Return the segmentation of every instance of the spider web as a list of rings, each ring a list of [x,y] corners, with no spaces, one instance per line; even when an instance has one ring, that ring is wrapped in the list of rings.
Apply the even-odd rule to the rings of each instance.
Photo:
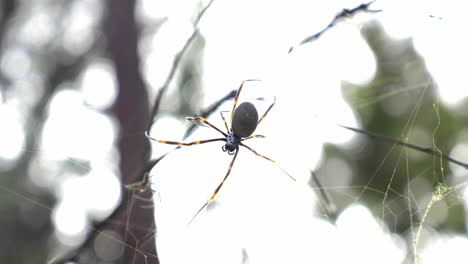
[[[380,222],[383,230],[398,234],[406,240],[407,261],[418,263],[423,260],[424,263],[437,262],[435,254],[427,249],[440,247],[439,240],[464,242],[457,235],[452,240],[443,234],[454,232],[465,233],[465,220],[458,212],[464,211],[466,198],[463,193],[467,184],[466,172],[462,172],[443,158],[422,154],[395,144],[387,144],[367,136],[361,137],[358,143],[345,146],[330,145],[326,147],[327,157],[322,163],[317,172],[322,182],[327,187],[317,187],[327,191],[335,201],[334,208],[346,208],[351,204],[364,204]],[[346,85],[348,89],[348,101],[358,114],[368,130],[384,135],[391,135],[402,142],[413,143],[431,148],[440,154],[449,152],[460,143],[453,139],[464,126],[457,126],[460,117],[449,113],[450,107],[441,103],[437,94],[436,85],[419,58],[406,54],[411,59],[399,57],[398,51],[394,50],[396,59],[381,60],[377,54],[377,60],[383,64],[401,63],[401,65],[418,65],[422,70],[409,69],[413,78],[409,83],[404,73],[394,75],[386,80],[379,80],[377,85],[372,81],[359,91],[351,92],[354,87]],[[342,186],[336,184],[336,168],[343,160],[355,176],[346,184]],[[390,100],[397,105],[400,99],[403,103],[391,115]],[[335,219],[340,213],[332,212],[332,216],[325,209],[328,218]],[[380,73],[385,71],[385,65],[379,65]],[[402,108],[407,110],[398,113]]]
[[[365,204],[382,225],[381,229],[400,234],[407,239],[408,260],[419,264],[421,252],[427,253],[424,247],[425,243],[435,243],[438,232],[444,233],[460,228],[463,234],[463,224],[457,227],[458,220],[453,219],[459,217],[457,211],[464,209],[466,199],[463,193],[467,184],[465,173],[460,176],[456,176],[447,169],[448,165],[446,161],[441,158],[433,157],[421,157],[419,153],[394,145],[375,142],[371,144],[365,143],[366,149],[370,147],[374,151],[382,150],[382,152],[368,171],[362,172],[364,184],[347,184],[343,186],[334,185],[325,187],[318,187],[329,193],[334,201],[333,208],[345,208],[351,204]],[[329,168],[341,165],[335,159],[345,159],[349,162],[369,162],[368,159],[350,160],[350,154],[342,154],[350,151],[346,147],[336,150],[337,146],[330,146],[330,152],[334,151],[319,169],[317,173],[322,174],[321,179],[325,182],[334,182],[329,178],[338,174],[333,173],[336,169]],[[398,138],[405,142],[411,142],[413,136],[408,136],[415,127],[415,119],[419,114],[420,100],[416,105],[411,118],[405,124],[405,128]],[[442,152],[436,143],[437,132],[443,122],[439,119],[435,121],[435,125],[432,136],[434,149]],[[332,220],[336,218],[336,211],[331,213],[327,208],[325,217]],[[434,115],[439,118],[438,102],[434,102]],[[425,232],[432,232],[431,237],[426,237]],[[426,159],[425,165],[421,165],[421,159]],[[353,168],[355,171],[357,165],[353,164]],[[381,144],[385,146],[377,146],[373,144]],[[350,168],[349,164],[345,167]]]

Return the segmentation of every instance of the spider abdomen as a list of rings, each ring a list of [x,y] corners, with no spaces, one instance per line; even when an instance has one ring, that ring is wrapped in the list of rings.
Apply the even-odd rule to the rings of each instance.
[[[255,107],[252,103],[248,102],[244,102],[238,106],[235,110],[233,115],[231,127],[234,134],[239,137],[247,137],[251,135],[255,130],[257,126],[258,122],[258,113]]]

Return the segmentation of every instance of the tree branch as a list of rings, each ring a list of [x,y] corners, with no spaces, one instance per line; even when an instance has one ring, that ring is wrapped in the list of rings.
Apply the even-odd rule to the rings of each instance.
[[[211,0],[200,12],[194,22],[194,30],[191,35],[187,40],[183,47],[175,56],[170,70],[168,75],[163,84],[159,89],[150,115],[150,120],[154,120],[159,110],[160,104],[163,96],[173,79],[183,57],[194,40],[198,36],[199,32],[198,28],[198,24],[202,17],[210,6],[211,6],[214,0]],[[147,129],[149,131],[152,125],[151,121]]]
[[[335,15],[335,16],[329,24],[323,29],[317,33],[305,38],[305,39],[300,42],[298,46],[315,41],[316,40],[323,34],[327,31],[333,27],[338,23],[348,18],[350,18],[361,12],[368,13],[373,13],[382,12],[382,10],[373,10],[369,9],[370,5],[376,1],[377,0],[373,0],[373,1],[367,3],[363,3],[360,5],[354,8],[350,9],[343,9],[342,11]],[[294,47],[291,47],[288,52],[289,53],[293,52]]]

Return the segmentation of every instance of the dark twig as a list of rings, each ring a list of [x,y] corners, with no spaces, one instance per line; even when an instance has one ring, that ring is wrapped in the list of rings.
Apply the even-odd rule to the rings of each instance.
[[[369,9],[370,5],[377,0],[373,0],[373,1],[367,3],[363,3],[360,5],[354,8],[350,9],[343,9],[340,13],[336,14],[332,21],[323,29],[317,33],[314,34],[308,37],[307,37],[299,43],[299,46],[317,40],[320,36],[333,27],[338,23],[345,19],[353,17],[355,15],[360,12],[371,13],[375,13],[383,11],[381,10],[373,10]],[[289,48],[289,53],[293,51],[294,47]]]
[[[326,216],[329,217],[335,218],[336,216],[336,206],[332,201],[330,196],[323,187],[323,186],[318,178],[316,173],[314,171],[310,170],[311,178],[311,184],[314,190],[318,190],[318,194],[321,207],[325,212]]]
[[[214,112],[226,101],[234,98],[236,94],[236,90],[232,90],[227,94],[214,103],[209,106],[208,108],[201,112],[198,116],[204,117],[205,118],[209,116]],[[186,131],[183,138],[185,139],[192,134],[197,126],[197,123],[192,123]]]
[[[439,151],[432,148],[426,147],[422,147],[393,138],[388,136],[380,135],[367,131],[355,128],[339,125],[339,126],[352,131],[363,134],[371,138],[371,139],[390,143],[402,146],[422,152],[437,157],[442,158],[447,161],[460,166],[464,168],[464,169],[468,169],[468,164],[462,162],[452,158],[448,155],[444,154]]]
[[[171,68],[167,77],[163,84],[160,88],[156,96],[155,102],[151,111],[150,120],[154,119],[158,112],[162,98],[174,77],[176,72],[179,67],[181,60],[196,37],[198,36],[199,32],[198,28],[198,24],[202,17],[213,2],[215,0],[211,0],[200,12],[196,18],[194,22],[194,30],[191,35],[187,40],[182,49],[175,55]],[[151,127],[153,122],[150,122],[147,129],[149,131]]]

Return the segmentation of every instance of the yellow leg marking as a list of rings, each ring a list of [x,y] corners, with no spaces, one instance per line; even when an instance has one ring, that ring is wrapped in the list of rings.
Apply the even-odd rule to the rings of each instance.
[[[230,164],[227,172],[225,176],[214,192],[208,200],[197,212],[190,221],[189,224],[192,223],[199,213],[213,201],[217,195],[219,191],[230,174],[230,173],[232,169],[233,165],[238,153],[238,149],[236,149],[236,151],[232,160]]]
[[[199,122],[204,124],[214,129],[225,136],[226,138],[227,136],[227,134],[215,126],[210,123],[205,119],[202,117],[186,117],[186,121],[187,120],[191,122]]]
[[[226,129],[227,133],[230,133],[230,131],[225,118],[222,111],[220,111],[220,114]]]
[[[242,141],[254,138],[267,138],[263,135],[251,135],[253,136],[245,137],[246,138],[241,138],[241,142]]]
[[[258,122],[257,125],[257,127],[260,123],[266,116],[275,104],[276,102],[276,97],[274,97],[274,99],[273,103],[272,103],[261,117]]]
[[[252,152],[256,155],[261,157],[267,160],[268,160],[273,163],[288,176],[293,180],[296,181],[296,179],[294,178],[279,165],[276,161],[272,159],[267,157],[260,154],[250,147],[242,143],[239,145],[243,146]]]
[[[149,136],[147,132],[146,131],[145,135],[148,139],[159,142],[159,143],[172,145],[183,146],[189,146],[202,144],[217,141],[226,141],[226,138],[217,138],[205,140],[199,140],[191,142],[186,143],[184,142],[171,141],[163,140],[156,139]]]

